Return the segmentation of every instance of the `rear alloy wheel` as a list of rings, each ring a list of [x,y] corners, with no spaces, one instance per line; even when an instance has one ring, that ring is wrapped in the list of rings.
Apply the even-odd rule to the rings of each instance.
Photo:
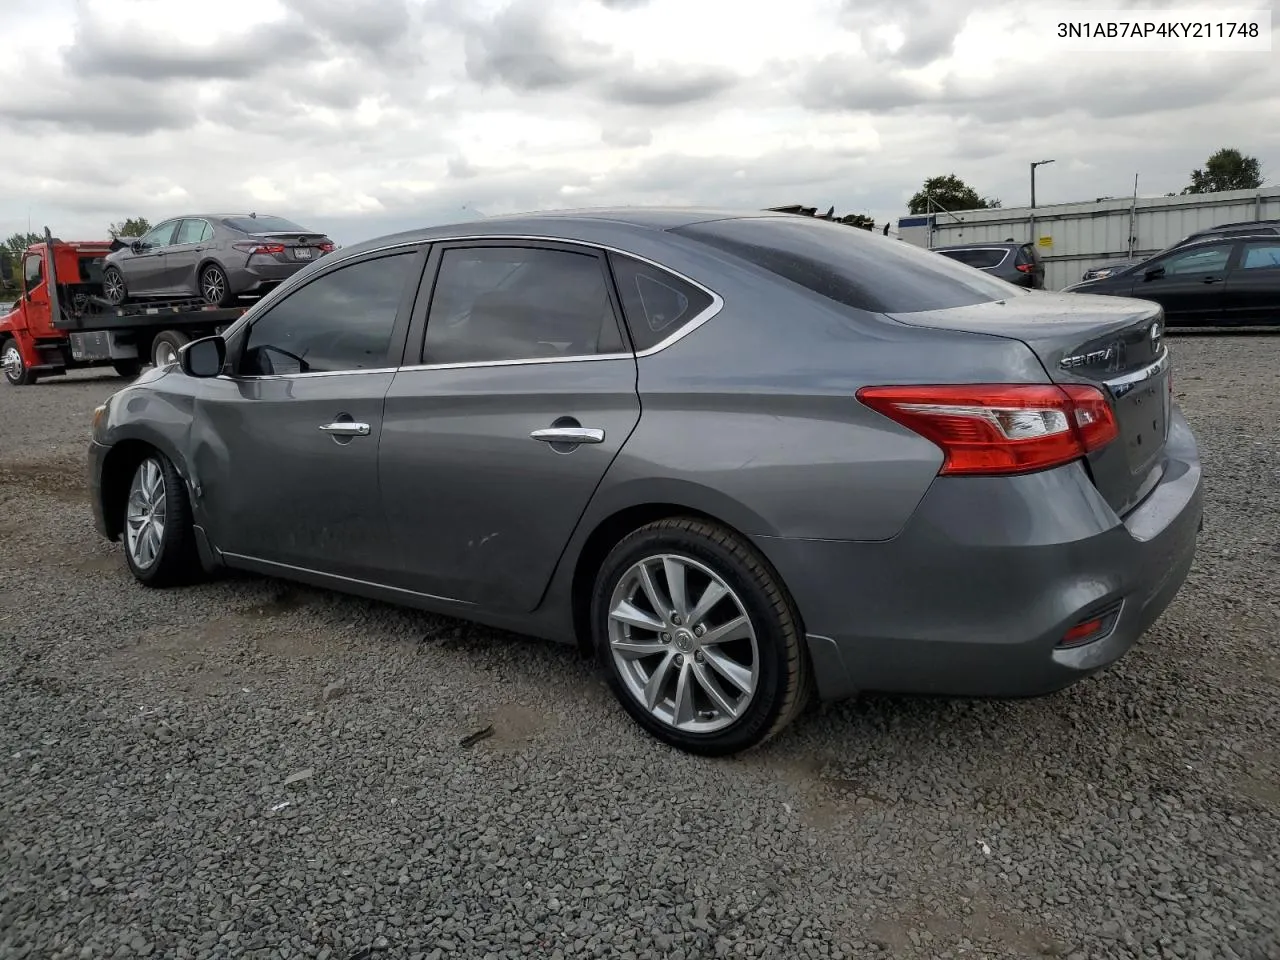
[[[766,741],[787,726],[803,709],[810,691],[810,670],[794,608],[776,574],[746,541],[718,525],[690,518],[662,520],[639,529],[619,543],[602,564],[593,598],[592,618],[599,657],[614,692],[633,719],[662,741],[688,752],[710,755],[732,754]]]
[[[7,339],[0,348],[0,364],[3,368],[4,376],[7,382],[15,386],[31,385],[37,381],[37,375],[27,367],[16,342],[12,339]]]
[[[117,267],[108,267],[103,273],[102,285],[104,299],[113,306],[119,306],[125,303],[128,297],[126,285],[122,274]]]
[[[135,468],[124,507],[124,542],[126,561],[135,578],[145,585],[159,587],[191,581],[199,569],[189,504],[184,483],[169,460],[158,452],[152,452],[142,459]]]
[[[201,296],[207,304],[218,306],[226,306],[231,300],[229,283],[226,275],[222,268],[215,264],[210,264],[204,268],[200,275],[200,288]]]

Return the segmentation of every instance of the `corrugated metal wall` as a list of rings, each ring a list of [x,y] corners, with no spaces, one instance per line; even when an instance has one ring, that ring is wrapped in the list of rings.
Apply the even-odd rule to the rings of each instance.
[[[1046,288],[1056,290],[1080,280],[1085,269],[1128,255],[1132,200],[1115,199],[1091,203],[1062,204],[1041,207],[967,211],[901,218],[898,225],[900,237],[907,242],[926,247],[963,243],[1029,239],[1032,232],[1032,212],[1040,251],[1046,262]],[[1137,199],[1134,221],[1134,256],[1150,256],[1196,231],[1223,223],[1280,218],[1280,186],[1256,190],[1197,195]]]

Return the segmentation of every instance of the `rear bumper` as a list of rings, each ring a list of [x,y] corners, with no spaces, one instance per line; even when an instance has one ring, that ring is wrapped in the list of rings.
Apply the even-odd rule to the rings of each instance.
[[[892,541],[864,542],[755,538],[791,590],[805,624],[820,697],[830,701],[865,691],[1009,697],[1034,696],[1061,689],[1102,669],[1123,656],[1172,601],[1190,570],[1202,521],[1203,480],[1195,439],[1181,413],[1175,411],[1167,446],[1164,479],[1122,522],[1097,492],[1081,464],[1016,478],[941,478],[932,485],[909,524]],[[1105,636],[1076,647],[1057,646],[1070,627],[1118,604],[1119,612]]]

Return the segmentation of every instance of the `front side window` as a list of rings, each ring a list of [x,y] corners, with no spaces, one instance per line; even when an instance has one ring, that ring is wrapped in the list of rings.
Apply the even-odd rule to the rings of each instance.
[[[1220,245],[1206,249],[1200,248],[1172,255],[1156,266],[1163,267],[1165,276],[1218,272],[1224,270],[1230,255],[1230,246]]]
[[[1268,269],[1280,268],[1280,241],[1267,241],[1246,244],[1241,269],[1247,270]]]
[[[407,252],[351,264],[326,274],[289,294],[254,321],[248,332],[240,373],[251,376],[348,371],[386,367],[397,313],[416,254]]]
[[[140,242],[145,246],[154,249],[168,246],[172,243],[175,227],[179,224],[176,220],[161,224],[143,236]]]
[[[703,290],[663,270],[624,255],[609,254],[626,321],[635,349],[640,352],[649,349],[672,336],[693,321],[713,304],[713,298]]]
[[[579,357],[618,352],[622,347],[621,335],[609,296],[601,259],[594,253],[516,246],[500,247],[452,248],[443,251],[430,306],[422,360],[424,364],[476,363]]]

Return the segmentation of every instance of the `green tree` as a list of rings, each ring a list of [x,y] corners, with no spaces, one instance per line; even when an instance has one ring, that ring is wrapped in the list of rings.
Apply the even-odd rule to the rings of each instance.
[[[147,219],[143,217],[128,218],[119,223],[111,223],[108,228],[108,233],[112,239],[141,237],[151,230],[151,225]]]
[[[982,197],[975,189],[953,174],[937,176],[926,179],[920,191],[910,198],[908,205],[910,214],[923,214],[931,212],[994,208],[1001,207],[998,199]]]
[[[1258,189],[1263,183],[1259,160],[1255,157],[1244,156],[1237,148],[1223,148],[1210,155],[1204,168],[1191,171],[1191,184],[1183,190],[1183,194],[1198,194],[1237,190]]]
[[[28,247],[43,240],[42,236],[33,232],[16,232],[3,241],[2,247],[17,261]]]
[[[860,214],[849,214],[839,218],[839,222],[870,231],[874,229],[875,225],[875,221],[870,215]]]

